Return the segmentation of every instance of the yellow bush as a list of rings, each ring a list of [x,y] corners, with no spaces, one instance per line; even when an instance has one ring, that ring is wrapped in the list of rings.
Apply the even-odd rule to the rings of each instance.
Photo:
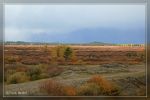
[[[30,78],[27,76],[25,72],[17,72],[13,74],[8,77],[7,82],[9,84],[14,84],[21,83],[29,81]]]

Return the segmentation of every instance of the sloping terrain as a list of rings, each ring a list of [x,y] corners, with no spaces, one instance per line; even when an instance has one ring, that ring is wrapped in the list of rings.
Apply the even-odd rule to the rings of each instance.
[[[144,64],[138,65],[132,65],[114,64],[105,64],[103,65],[74,65],[62,66],[60,67],[65,67],[65,71],[64,71],[59,75],[55,77],[51,78],[43,79],[35,81],[22,83],[18,84],[5,85],[5,95],[29,95],[33,96],[43,95],[47,95],[43,93],[39,90],[39,88],[40,84],[45,81],[51,79],[53,79],[62,83],[65,84],[71,85],[78,86],[86,81],[92,76],[96,74],[100,75],[107,79],[108,80],[110,80],[116,84],[120,89],[120,95],[123,96],[134,96],[139,95],[144,96],[146,92],[145,93],[146,89],[145,70],[145,66]]]

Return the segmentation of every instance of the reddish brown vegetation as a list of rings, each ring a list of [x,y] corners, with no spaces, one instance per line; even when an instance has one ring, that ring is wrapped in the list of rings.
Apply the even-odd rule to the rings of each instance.
[[[77,59],[73,59],[66,64],[80,64],[80,61],[85,64],[92,64],[117,63],[134,64],[144,62],[145,58],[144,47],[134,47],[126,46],[128,47],[116,46],[69,46],[74,50],[76,58]],[[56,46],[46,46],[47,50],[45,52],[45,48],[43,51],[44,46],[22,46],[17,46],[11,45],[13,46],[6,46],[5,49],[5,62],[8,63],[13,63],[18,62],[29,65],[46,64],[54,64],[52,63],[59,64],[64,64],[67,62],[64,60],[65,59],[61,57],[57,58],[59,59],[53,58],[52,54],[53,48]]]
[[[39,88],[40,88],[40,90],[47,93],[52,96],[72,96],[76,95],[76,89],[74,87],[70,86],[66,86],[56,81],[52,80],[49,80],[45,81],[41,84]]]

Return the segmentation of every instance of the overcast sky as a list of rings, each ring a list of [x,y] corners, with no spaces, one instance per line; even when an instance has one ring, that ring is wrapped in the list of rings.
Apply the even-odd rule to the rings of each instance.
[[[144,43],[145,39],[145,6],[143,5],[6,5],[5,8],[5,41],[19,41],[42,42],[52,42],[75,43],[82,43],[91,42],[98,41],[96,42],[118,43]]]

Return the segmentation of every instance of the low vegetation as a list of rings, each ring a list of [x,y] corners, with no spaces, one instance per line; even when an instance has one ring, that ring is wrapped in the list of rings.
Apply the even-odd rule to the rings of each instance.
[[[134,73],[134,70],[140,73],[140,75],[144,75],[142,71],[145,67],[140,67],[144,66],[145,59],[144,46],[138,46],[134,47],[130,46],[113,46],[115,47],[105,46],[102,47],[98,46],[78,46],[60,45],[54,46],[56,45],[43,45],[33,46],[35,45],[27,46],[23,46],[6,46],[5,57],[4,78],[6,85],[6,87],[12,84],[17,86],[23,84],[18,84],[20,83],[27,84],[27,87],[35,84],[40,87],[37,90],[40,89],[40,93],[44,93],[51,96],[113,96],[120,95],[120,87],[116,86],[117,81],[111,81],[106,78],[98,75],[106,75],[106,77],[118,77],[119,74],[122,78],[127,72],[127,77],[129,72],[131,75],[133,70]],[[139,89],[139,95],[145,94],[141,92],[145,88],[143,85],[143,89]],[[43,79],[47,81],[44,81],[39,79]],[[132,87],[136,90],[138,88]],[[37,92],[32,94],[36,95]],[[76,82],[79,83],[80,84],[76,84]],[[135,66],[134,68],[134,64],[136,64]],[[40,82],[40,86],[39,85]]]
[[[8,77],[7,82],[9,84],[14,84],[21,83],[29,81],[30,78],[28,77],[26,73],[22,72],[17,72],[13,74]]]
[[[68,86],[59,82],[58,82],[54,80],[48,80],[44,82],[39,86],[41,87],[39,87],[42,92],[46,92],[48,95],[59,96],[76,96],[74,95],[83,96],[96,96],[105,95],[110,96],[119,95],[119,88],[118,88],[113,84],[109,81],[105,79],[100,76],[94,76],[91,78],[86,82],[80,86],[78,87]]]
[[[26,80],[31,81],[47,78],[54,77],[59,75],[63,72],[63,68],[55,65],[56,66],[51,66],[43,64],[38,65],[34,66],[24,66],[21,64],[19,64],[14,67],[12,66],[11,65],[6,67],[5,70],[5,82],[8,84],[15,84],[19,83],[26,82],[25,79],[23,82],[22,80],[20,81],[13,82],[13,80],[17,80],[17,79],[19,80],[22,76],[16,76],[21,74],[22,75],[23,75],[23,78],[27,79],[25,78],[27,75],[28,79]]]

